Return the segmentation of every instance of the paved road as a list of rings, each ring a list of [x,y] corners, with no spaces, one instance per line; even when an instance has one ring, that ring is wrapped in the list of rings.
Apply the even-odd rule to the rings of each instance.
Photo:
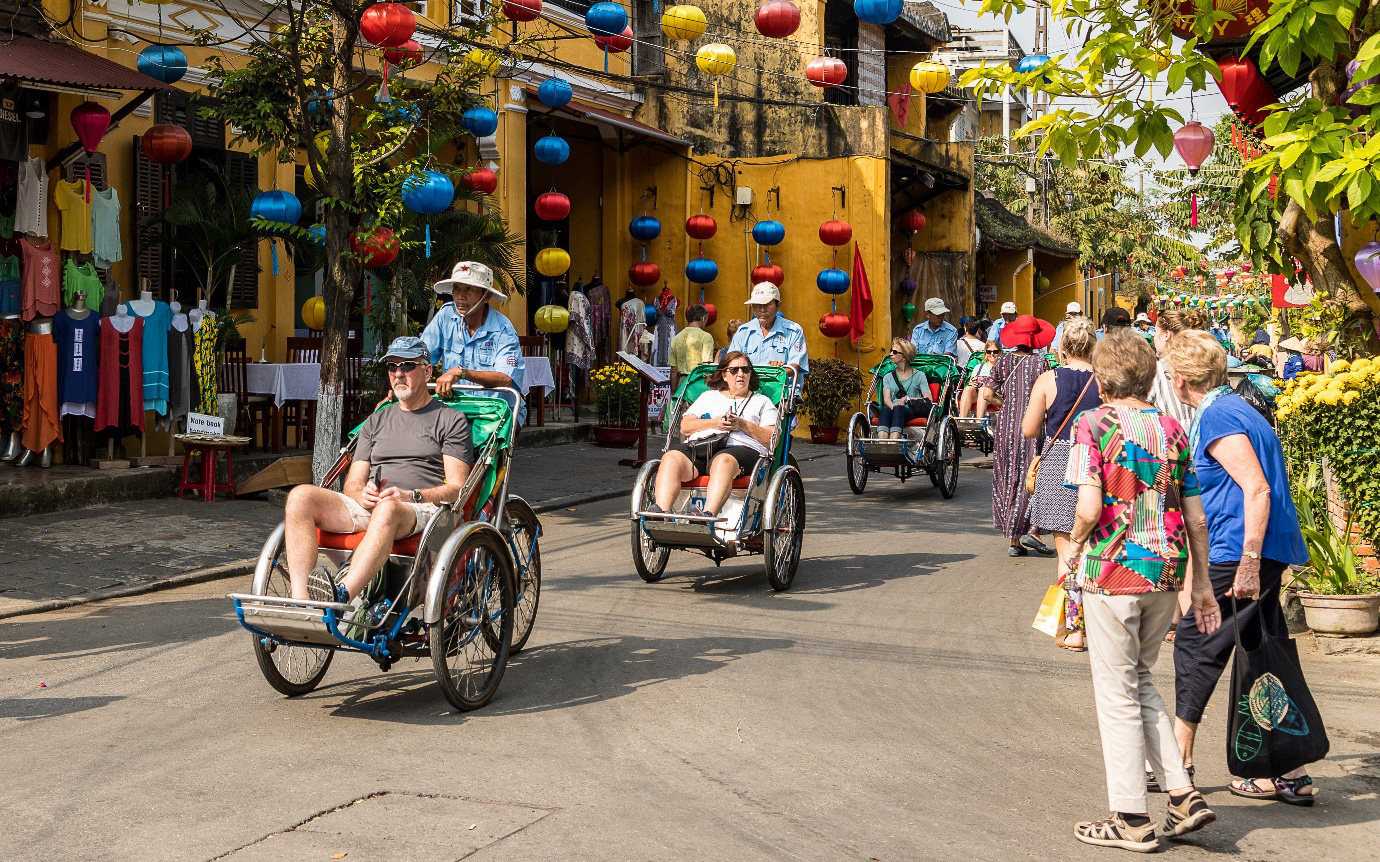
[[[1105,796],[1085,657],[1057,651],[1028,625],[1051,568],[1045,560],[1009,560],[987,525],[990,472],[964,468],[958,498],[944,502],[928,484],[874,480],[864,498],[853,498],[841,477],[841,458],[806,463],[809,524],[796,588],[772,594],[754,558],[712,569],[702,558],[675,555],[668,580],[645,586],[632,571],[621,501],[543,515],[547,586],[532,644],[512,665],[493,704],[467,716],[451,713],[422,663],[380,674],[363,658],[342,655],[320,690],[296,701],[277,697],[262,680],[222,595],[239,583],[223,581],[0,622],[0,856],[7,860],[328,860],[492,860],[719,860],[1116,859],[1118,854],[1079,846],[1070,836],[1073,820],[1102,812]],[[1311,811],[1239,800],[1224,791],[1221,709],[1209,718],[1198,774],[1221,821],[1170,852],[1186,861],[1230,853],[1251,860],[1370,860],[1380,836],[1380,733],[1374,719],[1378,680],[1374,660],[1331,657],[1306,666],[1333,737],[1333,758],[1316,769],[1323,800]]]

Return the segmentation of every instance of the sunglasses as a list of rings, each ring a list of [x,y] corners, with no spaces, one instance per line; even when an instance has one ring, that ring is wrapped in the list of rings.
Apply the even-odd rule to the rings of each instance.
[[[889,355],[904,355],[903,351],[894,349],[889,351]]]
[[[423,363],[416,361],[406,361],[397,363],[392,362],[384,363],[387,373],[392,374],[398,372],[408,374],[420,367]]]
[[[734,375],[736,376],[740,374],[749,374],[752,370],[751,366],[733,366],[725,368],[724,373]]]
[[[994,355],[1002,352],[999,350],[988,349],[983,352],[988,355]]]

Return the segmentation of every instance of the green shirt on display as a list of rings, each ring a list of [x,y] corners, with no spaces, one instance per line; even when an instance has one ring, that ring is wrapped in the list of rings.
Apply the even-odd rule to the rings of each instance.
[[[70,258],[63,265],[63,297],[65,305],[69,307],[73,304],[76,291],[86,292],[86,304],[88,308],[99,309],[103,299],[104,287],[95,268],[89,263],[76,266]]]

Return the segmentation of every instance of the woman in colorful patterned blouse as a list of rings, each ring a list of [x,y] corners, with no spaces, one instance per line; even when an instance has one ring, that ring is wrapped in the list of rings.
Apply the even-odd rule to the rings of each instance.
[[[1167,834],[1182,835],[1212,823],[1215,817],[1187,774],[1165,705],[1150,675],[1177,608],[1178,595],[1193,546],[1192,604],[1199,627],[1214,631],[1220,622],[1218,606],[1206,581],[1207,528],[1183,427],[1146,401],[1157,368],[1154,350],[1144,338],[1128,329],[1111,329],[1092,351],[1091,362],[1104,404],[1077,416],[1065,483],[1078,488],[1068,576],[1082,589],[1084,621],[1107,780],[1110,818],[1076,824],[1075,836],[1084,843],[1146,852],[1158,848],[1155,826],[1149,819],[1145,762],[1163,779],[1171,799],[1164,827]]]

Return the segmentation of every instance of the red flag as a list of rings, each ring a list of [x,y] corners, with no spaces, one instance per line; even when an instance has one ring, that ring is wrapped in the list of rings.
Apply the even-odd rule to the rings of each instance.
[[[865,335],[865,320],[873,311],[873,301],[859,246],[855,242],[855,253],[852,282],[850,314],[850,341],[856,348],[857,342]]]

